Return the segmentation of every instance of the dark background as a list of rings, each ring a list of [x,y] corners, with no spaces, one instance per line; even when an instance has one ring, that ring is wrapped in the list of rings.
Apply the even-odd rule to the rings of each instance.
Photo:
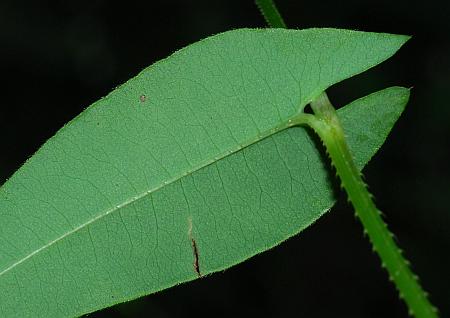
[[[129,1],[113,2],[104,0],[52,1],[0,1],[0,74],[3,82],[0,87],[0,185],[55,132],[89,105],[149,65],[182,47],[215,33],[242,27],[264,27],[265,23],[251,1]],[[335,105],[341,105],[379,89],[394,85],[413,87],[410,103],[383,148],[365,170],[366,178],[378,204],[421,280],[444,317],[450,317],[450,210],[448,202],[450,198],[450,105],[448,101],[450,61],[450,1],[428,1],[415,3],[411,1],[335,1],[331,2],[278,0],[278,7],[291,28],[334,27],[414,35],[413,39],[393,58],[365,74],[343,82],[330,89],[329,95]],[[362,233],[362,228],[341,194],[337,206],[309,229],[278,247],[229,270],[134,301],[95,313],[90,317],[241,317],[407,317],[407,311]]]

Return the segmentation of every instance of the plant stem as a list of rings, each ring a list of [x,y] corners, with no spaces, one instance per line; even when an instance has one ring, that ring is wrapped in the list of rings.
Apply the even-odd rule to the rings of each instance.
[[[331,159],[331,163],[335,168],[349,199],[353,206],[364,227],[364,232],[368,235],[373,247],[380,257],[382,262],[382,267],[386,268],[391,279],[395,284],[402,299],[406,302],[410,314],[418,318],[438,318],[437,309],[427,300],[427,294],[421,287],[415,274],[410,270],[408,261],[403,257],[402,252],[397,246],[393,238],[393,234],[388,229],[373,201],[371,195],[368,191],[359,171],[356,166],[345,138],[343,130],[335,110],[324,91],[318,98],[311,103],[314,115],[302,113],[297,115],[291,124],[295,125],[308,124],[319,136],[324,144]],[[275,5],[272,0],[256,0],[257,5],[270,26],[287,28]]]
[[[286,25],[284,21],[272,0],[255,0],[256,4],[260,10],[266,21],[270,27],[277,28],[286,28]]]
[[[315,118],[299,116],[298,122],[308,124],[320,137],[324,144],[331,159],[332,164],[335,168],[349,199],[362,223],[375,251],[379,254],[382,261],[382,266],[387,269],[391,280],[395,283],[401,297],[408,305],[410,314],[418,318],[427,318],[438,317],[436,310],[429,301],[426,294],[418,283],[417,276],[413,274],[408,265],[408,261],[402,256],[402,251],[398,248],[379,211],[376,207],[356,166],[346,141],[343,130],[334,108],[328,99],[327,95],[324,93],[311,103]]]

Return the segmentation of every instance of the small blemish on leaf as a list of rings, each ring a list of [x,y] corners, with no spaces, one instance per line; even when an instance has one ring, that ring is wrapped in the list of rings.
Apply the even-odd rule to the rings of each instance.
[[[140,102],[142,102],[142,103],[146,101],[146,95],[142,94],[142,96],[141,94],[139,98]]]
[[[199,253],[196,241],[195,240],[192,235],[192,220],[190,217],[188,220],[189,224],[189,228],[188,233],[189,239],[190,239],[193,252],[194,260],[193,264],[194,270],[197,274],[198,277],[202,277],[201,270],[200,272],[199,257]]]

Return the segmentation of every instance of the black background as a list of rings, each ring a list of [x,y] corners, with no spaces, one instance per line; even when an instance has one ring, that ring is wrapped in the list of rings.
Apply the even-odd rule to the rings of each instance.
[[[182,47],[215,33],[241,27],[264,27],[265,23],[252,1],[131,1],[79,0],[75,1],[0,1],[0,74],[3,82],[0,87],[0,184],[4,181],[55,132],[90,104],[149,65]],[[443,317],[450,317],[450,207],[449,167],[450,157],[450,104],[448,100],[450,61],[450,2],[372,1],[298,1],[278,0],[278,6],[290,28],[333,27],[414,35],[413,39],[393,58],[364,74],[338,84],[329,90],[330,97],[337,107],[379,89],[394,85],[413,87],[410,103],[384,146],[365,170],[366,179],[377,202],[426,289],[430,292],[432,301],[440,308]],[[337,206],[309,229],[278,247],[229,270],[128,303],[94,313],[91,317],[246,317],[407,317],[407,311],[362,233],[362,228],[341,194]]]

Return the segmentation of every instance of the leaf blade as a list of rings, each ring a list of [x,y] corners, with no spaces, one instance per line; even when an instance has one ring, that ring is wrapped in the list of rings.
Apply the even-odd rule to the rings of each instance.
[[[0,195],[0,210],[7,225],[0,228],[3,250],[0,262],[0,280],[4,286],[13,286],[14,293],[0,294],[2,313],[18,313],[15,299],[26,293],[24,312],[57,315],[83,313],[197,277],[192,267],[193,257],[188,234],[190,219],[193,224],[192,233],[198,243],[202,270],[206,273],[218,270],[227,262],[218,256],[232,247],[240,249],[232,258],[235,262],[247,258],[249,254],[241,240],[266,242],[262,249],[273,246],[267,242],[281,236],[269,228],[255,228],[254,219],[243,211],[254,210],[263,202],[270,207],[271,195],[260,186],[260,193],[251,190],[263,180],[266,187],[275,184],[290,193],[285,182],[276,181],[265,165],[275,167],[281,180],[294,180],[288,168],[295,160],[278,165],[283,153],[293,156],[285,145],[299,141],[291,135],[298,128],[274,134],[285,127],[289,118],[322,90],[337,81],[365,70],[391,55],[403,42],[405,38],[328,29],[322,30],[313,29],[304,31],[268,30],[228,32],[176,53],[170,58],[156,64],[89,108],[64,128],[53,138],[3,186]],[[347,56],[356,43],[366,36],[367,45],[381,44],[385,37],[392,41],[390,50],[355,66],[329,64],[330,55],[355,64],[355,59]],[[293,51],[291,34],[303,46],[307,42],[312,50],[302,61],[312,67],[308,70],[299,61],[304,53]],[[230,222],[229,212],[238,207],[241,222],[230,228],[219,226]],[[325,187],[318,194],[309,189],[312,199],[331,198]],[[30,295],[41,294],[42,285],[51,289],[38,301]],[[194,215],[193,211],[222,211],[211,215]],[[319,158],[314,164],[317,171],[326,171]],[[211,201],[205,205],[201,191],[206,191]],[[318,205],[309,197],[308,205],[317,211]],[[252,203],[246,205],[241,195],[250,190],[246,196]],[[274,217],[267,213],[258,217],[267,221]],[[283,202],[283,193],[277,192],[276,202]],[[158,274],[141,272],[147,268],[156,269]],[[65,304],[62,308],[51,306],[53,302]],[[326,42],[328,47],[319,50],[318,44]],[[226,194],[237,187],[242,193]],[[322,53],[340,50],[336,56]],[[296,91],[296,100],[290,98],[290,91]],[[298,204],[297,198],[289,201],[291,205]],[[242,235],[233,235],[240,226]],[[48,273],[36,270],[51,267]],[[297,73],[306,84],[295,79]],[[343,35],[343,39],[336,41],[336,35]],[[311,143],[308,152],[315,153]],[[313,180],[317,175],[304,177]],[[75,293],[79,298],[71,302]],[[161,284],[161,277],[168,279]]]

